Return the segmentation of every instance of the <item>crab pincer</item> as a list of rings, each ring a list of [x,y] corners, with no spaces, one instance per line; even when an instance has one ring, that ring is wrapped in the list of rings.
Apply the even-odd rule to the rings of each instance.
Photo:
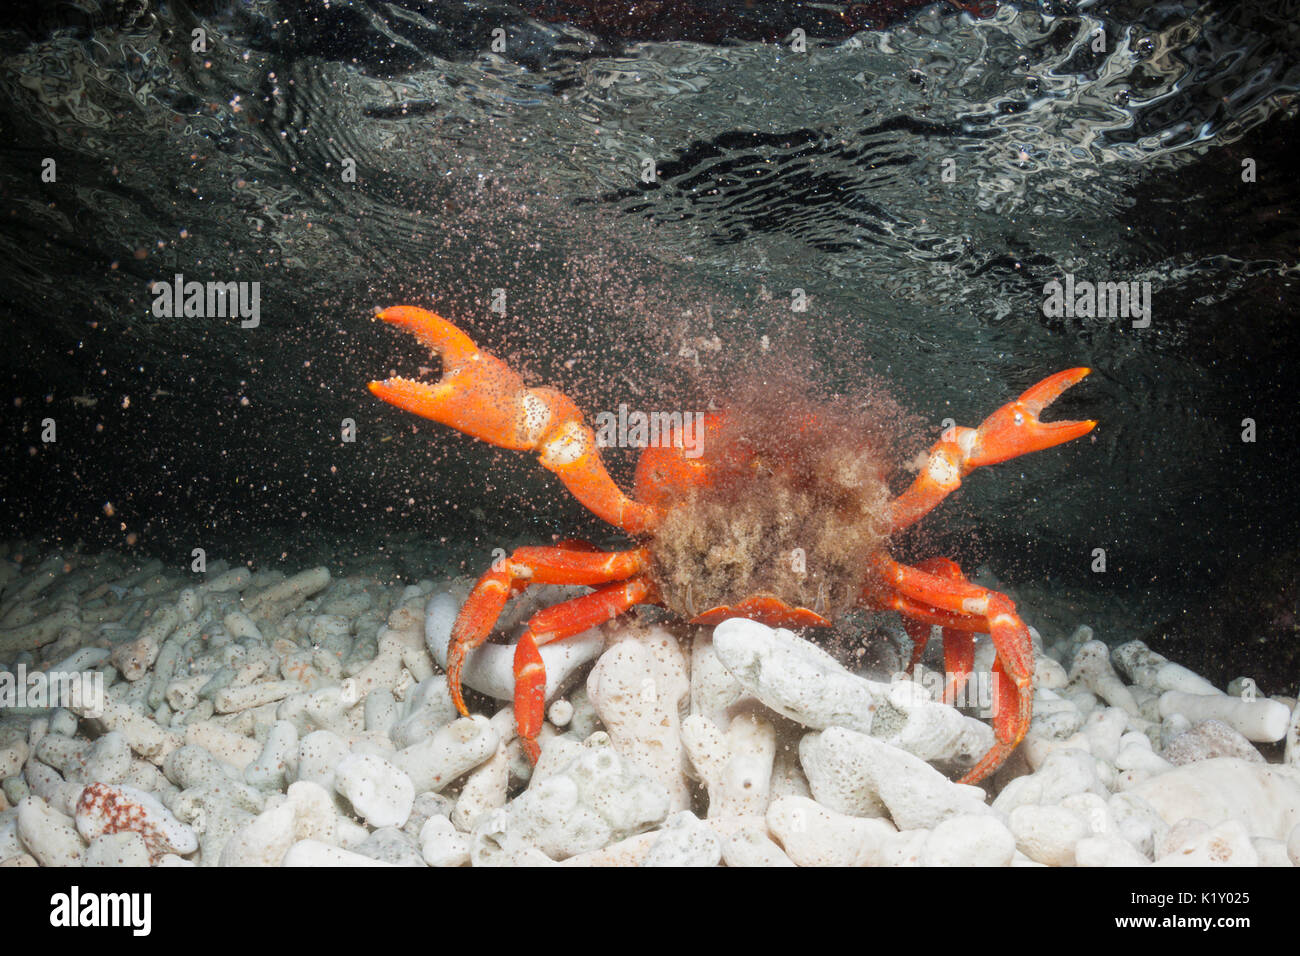
[[[928,454],[926,463],[911,486],[892,503],[891,530],[899,531],[915,523],[961,485],[961,480],[975,468],[993,464],[1070,441],[1089,433],[1097,423],[1093,420],[1042,422],[1038,415],[1065,391],[1091,373],[1089,368],[1072,368],[1054,374],[1028,389],[1017,399],[1004,405],[990,415],[976,428],[956,426],[947,429]]]
[[[634,534],[646,530],[654,519],[654,511],[625,496],[612,480],[601,461],[595,435],[572,400],[554,388],[528,388],[520,375],[499,359],[478,347],[469,336],[436,313],[414,306],[395,306],[376,312],[377,317],[411,333],[443,359],[443,375],[435,384],[397,377],[368,383],[370,391],[383,401],[435,421],[502,448],[537,452],[542,465],[557,474],[579,501],[604,520]]]
[[[443,360],[443,376],[434,384],[398,377],[368,383],[370,391],[384,401],[402,409],[449,426],[500,447],[529,451],[536,446],[540,433],[552,415],[541,401],[530,401],[522,378],[502,361],[479,349],[470,337],[436,313],[416,307],[396,306],[376,312],[377,317],[409,332]]]
[[[965,455],[966,470],[998,463],[1020,455],[1049,448],[1081,437],[1091,431],[1097,424],[1094,420],[1043,422],[1039,419],[1040,413],[1068,389],[1092,372],[1090,368],[1071,368],[1052,375],[1025,391],[1018,399],[1003,406],[987,417],[975,431]]]

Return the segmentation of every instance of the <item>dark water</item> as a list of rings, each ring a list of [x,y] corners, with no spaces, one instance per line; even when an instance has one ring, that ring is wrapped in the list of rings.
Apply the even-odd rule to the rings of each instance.
[[[978,20],[942,4],[910,11],[885,2],[833,17],[830,5],[674,3],[623,8],[577,2],[511,6],[409,2],[12,4],[1,25],[0,231],[4,482],[0,529],[7,535],[184,560],[194,547],[263,565],[358,560],[401,542],[431,542],[476,571],[499,544],[576,533],[612,541],[529,456],[499,451],[378,404],[364,383],[429,362],[415,343],[368,318],[375,307],[406,302],[438,309],[538,382],[562,387],[586,409],[702,407],[713,381],[784,354],[807,358],[810,390],[853,390],[871,375],[924,424],[897,451],[901,463],[935,440],[946,417],[970,426],[1049,372],[1084,364],[1096,370],[1044,417],[1099,419],[1090,438],[978,472],[897,550],[908,559],[942,552],[1041,594],[1066,595],[1134,632],[1212,594],[1221,580],[1290,561],[1295,550],[1297,223],[1293,136],[1300,71],[1297,3],[999,4]],[[184,279],[259,284],[258,327],[228,317],[155,316],[153,282]],[[1045,315],[1044,285],[1065,279],[1150,284],[1149,326],[1122,317]],[[1294,574],[1269,583],[1277,639],[1294,636]],[[635,453],[611,451],[611,469],[626,485]],[[340,441],[342,420],[356,421],[357,441]],[[55,421],[57,441],[42,441],[43,420]]]

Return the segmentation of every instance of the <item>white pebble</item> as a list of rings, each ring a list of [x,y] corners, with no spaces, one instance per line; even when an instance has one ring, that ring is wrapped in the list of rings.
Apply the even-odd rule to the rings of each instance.
[[[84,849],[84,844],[73,824],[73,820],[52,808],[39,796],[32,795],[23,799],[17,806],[17,835],[26,850],[43,866],[80,866]]]
[[[863,734],[843,728],[831,728],[825,731],[806,735],[800,743],[800,757],[815,798],[832,810],[862,816],[879,816],[881,806],[885,808],[896,826],[901,830],[928,829],[953,816],[968,816],[989,813],[983,791],[976,787],[954,783],[917,757]]]
[[[795,865],[789,857],[767,834],[764,828],[746,827],[724,839],[722,848],[723,860],[727,867],[791,867]]]
[[[260,756],[262,748],[255,740],[230,730],[210,719],[187,724],[184,739],[187,744],[201,746],[223,761],[236,767],[241,771]]]
[[[1211,826],[1231,820],[1241,821],[1249,835],[1285,840],[1300,821],[1300,772],[1285,766],[1253,763],[1236,758],[1215,758],[1182,766],[1142,783],[1131,792],[1148,803],[1171,825],[1188,818],[1199,820]]]
[[[574,710],[573,706],[567,699],[558,699],[553,701],[548,710],[548,718],[553,725],[560,728],[566,727],[573,718]]]
[[[204,585],[205,590],[219,593],[231,591],[240,591],[247,587],[251,579],[251,571],[245,567],[238,567],[226,571]]]
[[[1015,838],[1017,848],[1032,860],[1052,866],[1073,866],[1075,862],[1074,848],[1076,844],[1090,834],[1090,829],[1076,814],[1067,809],[1055,806],[1025,805],[1013,809],[1008,818],[1009,828]]]
[[[285,867],[387,867],[392,865],[339,847],[333,846],[314,840],[303,840],[296,843],[284,854],[280,866]]]
[[[416,791],[411,778],[396,766],[377,756],[353,753],[343,759],[336,768],[336,788],[346,798],[371,827],[402,827],[411,811]]]
[[[470,842],[466,835],[458,833],[448,818],[437,814],[428,818],[421,829],[419,836],[419,842],[422,855],[427,865],[435,867],[460,867],[468,864],[470,860]]]
[[[471,853],[474,865],[497,865],[528,861],[557,860],[598,849],[660,823],[669,812],[668,795],[663,785],[643,775],[632,763],[620,757],[609,745],[586,746],[563,770],[539,782],[535,777],[526,791],[502,809],[485,813],[474,825]]]
[[[993,810],[1008,814],[1017,807],[1030,804],[1047,805],[1059,804],[1070,795],[1088,792],[1104,796],[1108,792],[1098,776],[1097,768],[1098,762],[1088,751],[1076,749],[1057,749],[1049,753],[1041,766],[1034,773],[1011,780],[992,802]]]
[[[673,812],[690,807],[690,786],[686,774],[687,761],[679,724],[679,704],[689,691],[685,659],[674,636],[659,627],[614,644],[602,654],[586,680],[587,694],[606,729],[615,751],[665,786]]]
[[[113,784],[123,782],[131,768],[132,757],[130,749],[125,737],[121,732],[114,731],[103,735],[96,740],[86,760],[84,778],[89,781]]]
[[[1292,716],[1286,706],[1271,699],[1246,700],[1221,694],[1214,695],[1196,694],[1170,690],[1161,696],[1159,705],[1161,715],[1180,714],[1192,721],[1218,720],[1229,725],[1250,740],[1260,742],[1271,742],[1283,740]]]
[[[1137,704],[1132,694],[1111,668],[1109,647],[1100,641],[1093,640],[1082,645],[1076,653],[1070,672],[1070,679],[1080,681],[1099,697],[1107,701],[1111,706],[1120,708],[1127,713],[1138,714]]]
[[[467,772],[491,757],[496,751],[499,741],[499,735],[486,716],[477,715],[469,718],[460,718],[442,728],[431,737],[404,749],[394,755],[392,762],[409,776],[417,792],[429,790],[439,791]]]
[[[853,675],[823,650],[785,629],[774,629],[757,622],[737,618],[724,621],[714,629],[713,648],[718,657],[748,692],[772,709],[810,728],[843,727],[878,737],[925,760],[969,766],[992,745],[992,731],[987,725],[933,700],[919,684],[907,680],[885,685]]]
[[[1016,850],[1016,839],[1003,823],[990,815],[952,817],[939,824],[927,837],[921,849],[919,861],[922,866],[1009,866]]]
[[[772,709],[806,726],[820,729],[832,726],[846,726],[869,734],[877,698],[869,682],[850,673],[826,652],[784,629],[772,629],[758,622],[735,618],[723,621],[713,630],[713,651],[743,687]]]
[[[331,793],[335,791],[336,769],[340,762],[347,757],[350,751],[345,739],[331,731],[313,731],[302,738],[298,746],[297,779],[315,783]]]
[[[295,841],[294,807],[286,801],[264,811],[234,834],[224,845],[219,859],[221,866],[278,866]]]
[[[143,837],[133,830],[101,835],[91,842],[84,855],[83,865],[87,867],[148,867],[150,863],[150,856]],[[172,854],[167,854],[176,859],[182,859]]]
[[[807,798],[795,796],[774,799],[767,813],[767,826],[790,859],[798,866],[816,866],[839,867],[873,865],[890,839],[897,834],[896,828],[886,820],[854,817],[834,812]]]
[[[695,771],[708,789],[708,818],[765,814],[769,801],[776,746],[776,732],[772,724],[755,712],[737,713],[725,734],[703,715],[690,715],[682,722],[682,738]]]
[[[1232,866],[1253,867],[1259,864],[1258,854],[1245,827],[1239,821],[1229,820],[1215,826],[1186,842],[1175,851],[1161,857],[1154,864],[1159,867],[1184,866],[1204,867],[1209,866]]]
[[[1150,861],[1118,834],[1103,834],[1086,837],[1078,842],[1075,847],[1076,865],[1080,867],[1132,867],[1149,865]]]
[[[646,867],[713,867],[718,865],[722,858],[722,845],[718,837],[705,823],[688,811],[683,811],[672,816],[658,832],[658,836],[640,864]]]
[[[728,719],[727,710],[745,695],[745,689],[720,660],[715,650],[713,642],[713,630],[699,627],[692,643],[690,668],[691,698],[691,714],[706,718],[719,727],[726,726]]]
[[[300,740],[296,729],[290,721],[275,721],[268,732],[259,758],[244,767],[244,780],[251,785],[263,789],[283,790],[288,776],[294,768]]]
[[[1186,732],[1173,739],[1164,749],[1163,757],[1172,765],[1183,765],[1202,760],[1224,757],[1235,757],[1259,763],[1265,762],[1262,754],[1245,736],[1223,722],[1216,720],[1208,720],[1199,723]]]
[[[1155,674],[1156,691],[1172,691],[1197,696],[1205,695],[1214,696],[1224,696],[1223,691],[1182,665],[1171,662],[1160,665]]]
[[[497,724],[500,737],[495,753],[487,760],[470,772],[462,788],[450,817],[456,826],[466,831],[471,830],[482,813],[505,806],[509,784],[511,756],[509,744],[513,735],[500,732],[500,724],[513,724],[513,708],[506,708],[497,716],[504,716],[504,721],[492,718]]]

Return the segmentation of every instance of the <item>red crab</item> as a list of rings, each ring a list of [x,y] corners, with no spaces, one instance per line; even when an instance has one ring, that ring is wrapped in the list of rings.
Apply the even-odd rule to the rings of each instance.
[[[829,626],[831,609],[858,605],[899,611],[909,622],[917,662],[931,625],[942,626],[948,679],[944,694],[951,702],[973,668],[973,633],[990,633],[994,646],[994,745],[961,780],[976,783],[1000,766],[1023,738],[1032,715],[1034,657],[1027,628],[1006,596],[968,582],[954,562],[935,557],[912,568],[892,560],[884,549],[890,535],[916,522],[956,488],[970,470],[1075,439],[1092,430],[1095,421],[1041,422],[1038,413],[1091,371],[1077,367],[1050,376],[995,412],[977,428],[950,427],[928,453],[928,459],[907,491],[891,499],[878,457],[846,447],[842,428],[831,443],[819,439],[828,426],[818,405],[796,411],[782,432],[736,429],[744,416],[731,408],[704,416],[698,449],[679,430],[641,454],[635,473],[635,499],[619,490],[602,463],[595,434],[571,399],[550,388],[527,388],[519,375],[448,321],[420,307],[396,306],[378,312],[378,318],[407,330],[442,358],[443,376],[434,384],[398,378],[368,384],[377,398],[503,448],[534,451],[589,511],[643,542],[631,550],[606,553],[577,542],[519,549],[480,577],[454,623],[448,657],[448,679],[454,704],[466,716],[460,681],[468,652],[486,640],[511,596],[534,584],[586,585],[596,590],[535,613],[517,644],[514,661],[516,722],[525,749],[535,762],[544,714],[546,675],[538,647],[577,634],[641,604],[662,604],[697,625],[714,625],[729,617],[745,617],[777,627]],[[787,569],[783,556],[786,547],[800,558]]]

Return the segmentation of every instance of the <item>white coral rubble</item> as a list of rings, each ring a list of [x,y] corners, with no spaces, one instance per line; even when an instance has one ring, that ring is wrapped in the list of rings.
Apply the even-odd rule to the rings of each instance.
[[[490,641],[470,653],[464,676],[472,717],[459,716],[450,701],[444,668],[451,627],[470,582],[385,585],[368,576],[335,577],[320,567],[293,576],[215,565],[204,575],[167,575],[156,562],[135,569],[110,556],[66,555],[40,562],[0,558],[10,596],[0,608],[0,669],[86,673],[103,682],[102,697],[0,711],[0,863],[11,865],[512,865],[777,866],[804,865],[1290,865],[1300,862],[1300,720],[1293,700],[1256,697],[1250,681],[1235,681],[1230,694],[1134,640],[1112,647],[1086,626],[1056,642],[1036,640],[1035,713],[1028,736],[1002,769],[979,788],[954,782],[994,741],[987,712],[942,704],[922,667],[915,680],[857,671],[797,634],[740,619],[693,630],[635,616],[544,647],[548,706],[538,766],[530,767],[514,731],[512,648]],[[539,586],[509,606],[500,630],[508,636],[538,609],[584,591]],[[972,687],[988,677],[992,645],[979,639]]]

